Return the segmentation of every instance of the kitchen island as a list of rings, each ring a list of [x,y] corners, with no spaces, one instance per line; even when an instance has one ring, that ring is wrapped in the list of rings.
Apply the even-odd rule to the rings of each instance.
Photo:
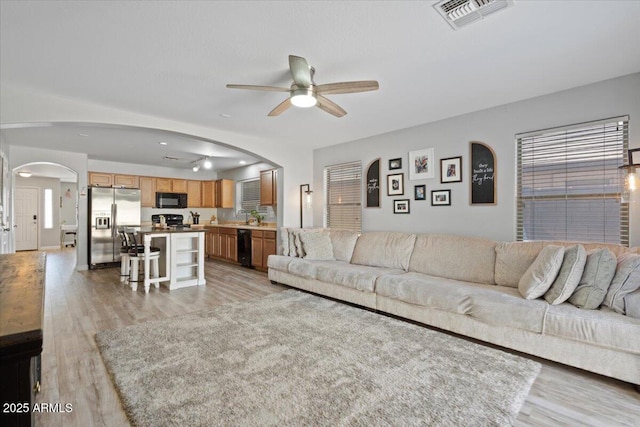
[[[151,283],[158,287],[163,281],[170,290],[191,286],[200,286],[206,284],[204,273],[204,261],[205,249],[204,238],[205,230],[199,229],[168,227],[163,229],[148,227],[144,227],[137,230],[137,234],[141,236],[144,247],[144,285],[145,293],[149,292]],[[161,252],[159,265],[161,274],[157,277],[150,277],[150,262],[149,257],[152,240],[154,246],[160,248]],[[131,285],[133,290],[137,289],[135,282]]]

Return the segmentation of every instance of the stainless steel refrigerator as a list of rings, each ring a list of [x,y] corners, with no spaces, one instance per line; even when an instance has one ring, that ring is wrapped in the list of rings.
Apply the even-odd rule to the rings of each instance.
[[[139,227],[141,211],[140,190],[135,189],[90,187],[88,194],[90,216],[88,227],[90,237],[88,246],[89,268],[95,268],[120,261],[120,240],[118,234],[118,229],[124,226]]]

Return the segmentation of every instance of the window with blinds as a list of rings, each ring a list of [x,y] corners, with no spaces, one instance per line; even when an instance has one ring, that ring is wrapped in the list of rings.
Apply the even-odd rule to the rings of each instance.
[[[260,182],[259,178],[254,180],[241,181],[240,202],[240,210],[247,211],[249,212],[254,209],[262,213],[266,212],[266,207],[260,207]]]
[[[517,147],[517,240],[561,240],[611,243],[628,245],[629,238],[628,204],[621,201],[624,183],[619,168],[623,163],[628,147],[628,116],[516,135]]]
[[[362,206],[362,171],[361,162],[358,161],[329,166],[324,169],[324,190],[325,194],[324,215],[324,227],[336,229],[342,229],[361,232]]]

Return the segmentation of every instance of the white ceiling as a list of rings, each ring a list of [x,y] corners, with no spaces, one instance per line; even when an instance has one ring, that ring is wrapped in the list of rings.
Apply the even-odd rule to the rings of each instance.
[[[69,98],[245,135],[316,148],[362,138],[616,77],[640,71],[640,1],[614,1],[514,0],[514,6],[455,32],[432,7],[434,1],[164,1],[156,2],[124,1],[4,1],[0,2],[0,83],[5,87],[39,90]],[[5,117],[10,106],[2,105],[3,137],[7,143],[88,153],[90,159],[164,165],[161,154],[170,153],[185,159],[219,151],[233,162],[246,155],[183,135],[167,134],[161,131],[92,125],[81,127],[71,124],[32,128],[16,127],[7,129]],[[315,79],[318,84],[355,80],[379,80],[380,91],[328,96],[349,112],[344,118],[336,118],[318,109],[290,109],[276,118],[266,114],[286,97],[283,93],[233,90],[225,88],[226,83],[290,86],[287,57],[290,53],[305,57],[316,70]],[[167,140],[172,144],[159,150],[158,141]]]

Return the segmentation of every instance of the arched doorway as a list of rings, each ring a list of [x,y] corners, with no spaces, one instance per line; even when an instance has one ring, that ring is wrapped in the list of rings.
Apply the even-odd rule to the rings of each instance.
[[[79,201],[78,172],[62,164],[47,162],[32,162],[15,167],[12,172],[12,187],[13,201],[11,210],[13,220],[12,247],[14,251],[33,250],[46,250],[62,248],[72,248],[76,251],[76,235],[79,223],[78,206]]]

